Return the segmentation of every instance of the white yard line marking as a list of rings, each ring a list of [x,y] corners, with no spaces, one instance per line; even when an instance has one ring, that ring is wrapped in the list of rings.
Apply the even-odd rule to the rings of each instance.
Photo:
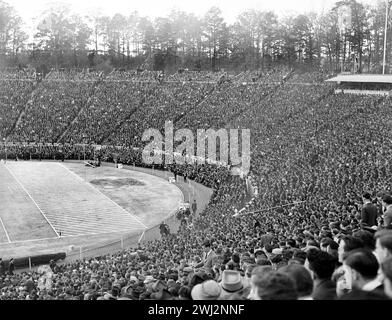
[[[8,233],[3,222],[1,218],[0,217],[0,221],[3,228],[9,244],[10,242],[11,244],[11,241],[9,237]]]
[[[65,165],[59,163],[57,164],[61,166],[64,168],[74,175],[76,178],[82,181],[99,193],[123,211],[130,215],[140,224],[146,229],[148,228],[138,217],[126,210],[122,207],[107,196],[100,191],[87,181],[86,181],[74,172],[65,166]]]
[[[56,230],[46,216],[39,206],[32,197],[29,193],[21,183],[7,166],[5,164],[5,167],[15,180],[25,192],[29,197],[41,213],[50,226],[59,238],[59,235]]]
[[[138,243],[140,243],[145,234],[145,232],[144,230],[141,236],[138,241]]]

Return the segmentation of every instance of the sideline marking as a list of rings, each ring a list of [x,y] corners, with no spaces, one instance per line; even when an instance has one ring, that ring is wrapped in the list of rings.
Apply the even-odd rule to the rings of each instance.
[[[56,230],[38,205],[29,193],[21,183],[15,176],[10,169],[6,166],[5,167],[15,180],[21,187],[26,193],[35,205],[39,210],[45,219],[54,231],[56,233],[57,237],[60,237]]]

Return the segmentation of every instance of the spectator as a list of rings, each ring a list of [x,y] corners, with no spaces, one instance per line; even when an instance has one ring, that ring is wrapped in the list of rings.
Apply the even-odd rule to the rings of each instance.
[[[382,199],[382,204],[385,209],[383,217],[384,217],[384,227],[388,229],[391,229],[392,227],[392,196],[388,195],[384,195]]]
[[[371,195],[367,192],[362,195],[363,205],[361,215],[361,225],[364,226],[377,229],[377,208],[372,202]]]
[[[203,258],[201,263],[196,266],[196,268],[201,268],[201,267],[205,269],[207,273],[212,273],[214,265],[217,263],[217,256],[214,251],[211,247],[211,242],[208,240],[206,240],[203,245],[204,249],[204,253]]]
[[[247,298],[250,300],[259,300],[259,296],[258,296],[257,292],[259,285],[259,283],[266,273],[272,272],[273,270],[271,266],[258,266],[253,269],[251,277],[251,288],[249,294]]]
[[[261,300],[297,300],[298,296],[296,291],[294,282],[288,275],[274,271],[272,271],[265,274],[260,280],[257,284],[257,297]]]
[[[376,258],[372,252],[368,250],[364,249],[360,249],[349,252],[344,259],[343,268],[345,271],[345,276],[348,286],[352,291],[357,290],[367,291],[375,293],[380,294],[384,292],[383,284],[379,280],[377,276],[378,274],[379,265]]]
[[[243,281],[239,272],[238,271],[228,270],[224,270],[222,276],[222,280],[220,284],[222,290],[221,291],[220,300],[229,300],[238,299],[242,297],[243,296],[242,292],[244,288]]]
[[[3,260],[2,259],[1,257],[0,260],[0,277],[5,271],[5,265]]]
[[[195,285],[191,291],[191,295],[193,300],[218,300],[219,297],[221,293],[221,288],[217,282],[213,280],[208,280],[200,284]]]
[[[14,270],[15,268],[14,264],[14,260],[12,257],[9,261],[9,265],[8,270],[9,268],[9,274],[12,275],[14,274]]]
[[[304,266],[296,264],[292,264],[281,268],[278,272],[284,273],[288,275],[292,279],[295,284],[295,286],[298,296],[298,300],[313,300],[312,296],[313,288],[313,281],[310,273]]]
[[[308,252],[306,261],[304,266],[311,272],[314,283],[314,286],[312,296],[313,300],[332,300],[336,299],[336,283],[331,280],[332,276],[335,269],[335,260],[332,256],[327,253],[317,249],[313,249]]]
[[[339,243],[338,254],[338,258],[340,263],[343,263],[343,259],[345,254],[351,251],[356,249],[363,248],[364,245],[362,241],[358,238],[351,236],[346,236],[342,237]]]
[[[192,204],[192,210],[194,217],[196,215],[197,209],[197,204],[195,199]]]
[[[375,254],[379,262],[380,263],[381,263],[390,257],[392,257],[392,231],[388,231],[388,233],[381,234],[381,235],[376,237],[376,243]]]

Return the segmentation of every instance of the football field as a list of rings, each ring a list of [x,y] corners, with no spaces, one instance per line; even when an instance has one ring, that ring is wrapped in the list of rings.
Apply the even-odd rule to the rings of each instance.
[[[147,174],[129,170],[121,170],[110,167],[92,168],[79,163],[39,162],[21,161],[0,164],[0,252],[5,245],[30,243],[46,241],[51,242],[66,238],[80,239],[86,237],[102,235],[101,240],[105,239],[107,235],[139,233],[162,220],[176,209],[182,200],[182,194],[178,188],[164,180]]]

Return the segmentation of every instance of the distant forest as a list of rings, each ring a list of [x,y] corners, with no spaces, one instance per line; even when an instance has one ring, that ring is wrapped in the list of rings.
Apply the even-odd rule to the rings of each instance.
[[[382,69],[386,10],[390,10],[391,2],[386,9],[386,1],[376,1],[371,5],[364,5],[354,0],[338,1],[330,11],[323,14],[310,13],[280,17],[273,12],[247,10],[241,13],[233,24],[226,23],[219,8],[214,6],[199,18],[193,14],[174,10],[166,17],[159,17],[153,20],[139,15],[137,11],[126,14],[116,14],[112,16],[95,16],[85,17],[73,12],[69,6],[62,4],[51,5],[38,17],[33,39],[26,34],[23,27],[24,23],[12,6],[0,0],[0,67],[40,67],[61,69],[88,68],[101,70],[122,69],[135,69],[162,70],[173,72],[181,68],[193,70],[225,70],[235,72],[267,68],[283,64],[291,67],[320,68],[333,71],[340,70],[342,65],[346,71],[381,73]],[[387,38],[387,67],[391,63],[392,29]],[[388,22],[391,26],[391,14]]]

